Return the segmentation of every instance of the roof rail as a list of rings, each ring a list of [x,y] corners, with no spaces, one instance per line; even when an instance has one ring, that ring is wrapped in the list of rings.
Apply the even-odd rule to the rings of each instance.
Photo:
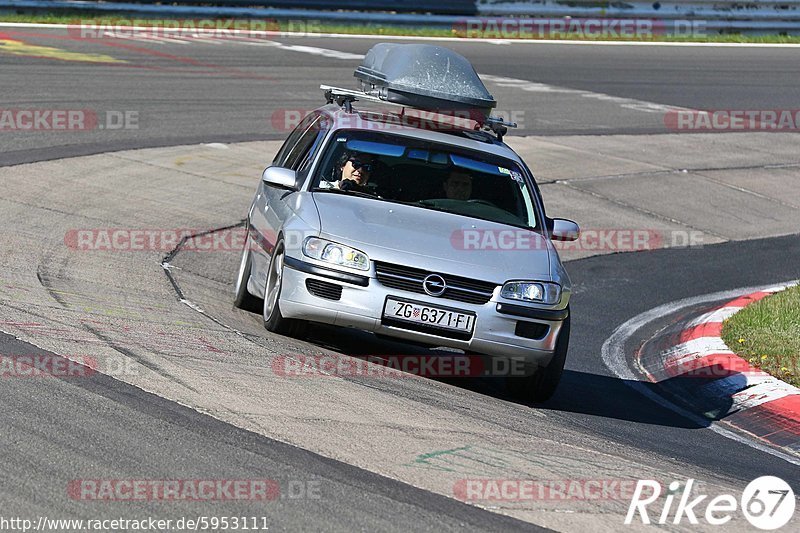
[[[419,109],[447,116],[446,112],[442,113],[432,109],[417,108],[385,99],[382,89],[377,88],[367,92],[324,85],[319,86],[324,92],[327,104],[335,103],[349,113],[353,112],[352,103],[360,100],[392,105],[403,108]],[[508,128],[516,128],[517,124],[513,122],[507,122],[501,117],[479,115],[470,119],[476,122],[476,129],[480,129],[494,133],[500,142],[507,133]]]

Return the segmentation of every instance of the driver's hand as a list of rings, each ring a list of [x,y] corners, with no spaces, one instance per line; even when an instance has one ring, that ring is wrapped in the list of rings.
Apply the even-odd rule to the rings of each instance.
[[[351,180],[342,179],[339,185],[339,189],[346,191],[353,191],[367,193],[372,192],[368,188],[360,185],[356,181]]]
[[[353,180],[348,180],[342,179],[339,184],[339,189],[347,191],[352,190],[358,185]]]

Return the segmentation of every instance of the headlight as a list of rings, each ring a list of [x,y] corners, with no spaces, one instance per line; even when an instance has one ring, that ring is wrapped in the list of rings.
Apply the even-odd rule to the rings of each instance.
[[[323,239],[311,237],[305,240],[303,247],[303,253],[308,257],[341,266],[363,270],[369,270],[369,259],[367,255],[360,251],[346,246]]]
[[[539,282],[514,281],[505,283],[500,293],[501,297],[509,299],[536,302],[547,304],[555,304],[560,301],[561,291],[561,286],[555,283]]]

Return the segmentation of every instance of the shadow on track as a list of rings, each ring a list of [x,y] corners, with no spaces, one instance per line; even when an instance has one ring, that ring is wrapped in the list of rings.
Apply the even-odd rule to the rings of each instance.
[[[428,377],[434,380],[501,400],[509,401],[535,409],[568,412],[645,424],[691,429],[707,428],[716,417],[708,418],[697,412],[698,418],[707,419],[709,423],[703,424],[685,417],[642,395],[633,387],[646,388],[659,395],[663,395],[662,389],[665,385],[671,388],[684,378],[679,377],[657,384],[629,380],[566,369],[554,398],[542,404],[522,402],[513,398],[508,391],[503,377],[457,378]],[[320,346],[358,358],[408,355],[431,356],[447,356],[461,353],[403,343],[379,337],[365,332],[328,326],[317,326],[307,340]],[[715,405],[702,410],[707,413],[726,413],[731,405]],[[693,378],[690,385],[697,386],[699,380]]]
[[[693,413],[699,417],[709,421],[701,425],[695,420],[691,420],[646,397],[632,387],[646,389],[660,396],[664,396],[665,382],[655,384],[647,382],[629,380],[577,371],[565,370],[557,392],[549,401],[539,405],[531,404],[532,407],[556,411],[565,411],[653,425],[657,425],[693,429],[708,427],[718,416],[709,418],[698,412]],[[727,413],[731,404],[715,406],[706,413]],[[668,381],[685,381],[686,378],[676,377]],[[698,380],[693,378],[692,382],[696,385]]]

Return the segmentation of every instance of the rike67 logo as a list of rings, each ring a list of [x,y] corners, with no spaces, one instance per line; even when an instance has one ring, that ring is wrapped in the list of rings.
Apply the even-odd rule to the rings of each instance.
[[[652,480],[638,480],[624,523],[628,525],[632,524],[637,514],[643,524],[680,524],[684,518],[692,525],[700,524],[700,519],[711,525],[724,525],[731,520],[738,509],[752,526],[762,530],[775,530],[787,524],[793,516],[796,502],[793,490],[783,479],[772,476],[762,476],[749,483],[738,500],[733,495],[723,494],[706,501],[708,494],[693,494],[694,479],[689,479],[682,485],[678,480],[670,483],[660,510],[647,508],[658,501],[662,495],[662,487],[659,482]]]

